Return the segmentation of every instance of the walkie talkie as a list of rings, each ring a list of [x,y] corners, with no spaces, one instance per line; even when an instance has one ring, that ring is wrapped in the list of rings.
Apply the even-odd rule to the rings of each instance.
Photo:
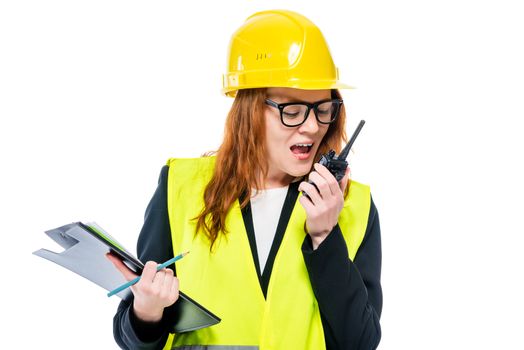
[[[365,121],[361,120],[355,131],[346,146],[342,150],[338,156],[336,154],[334,150],[330,150],[325,154],[322,155],[318,163],[326,167],[336,179],[338,183],[344,176],[346,169],[348,165],[346,159],[352,146],[365,123]],[[303,191],[303,195],[307,196],[307,194]],[[312,184],[316,187],[311,181],[308,182]]]

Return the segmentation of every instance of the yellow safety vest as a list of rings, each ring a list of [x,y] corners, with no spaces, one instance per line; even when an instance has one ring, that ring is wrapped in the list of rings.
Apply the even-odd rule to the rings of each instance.
[[[304,225],[306,214],[300,203],[296,201],[274,263],[265,299],[262,292],[238,200],[232,207],[226,218],[228,234],[219,236],[211,254],[207,237],[201,232],[195,236],[196,220],[191,220],[198,215],[203,207],[203,193],[212,176],[215,164],[215,156],[193,159],[170,159],[167,163],[169,167],[167,200],[173,247],[174,252],[191,251],[190,255],[176,263],[177,275],[180,281],[180,289],[221,318],[221,322],[217,325],[186,333],[170,335],[164,349],[247,349],[276,350],[305,349],[317,350],[325,348],[325,339],[318,304],[314,295],[302,254],[301,247],[305,236]],[[353,260],[365,234],[370,206],[370,187],[351,181],[349,193],[339,218],[339,225],[346,241],[350,258]]]

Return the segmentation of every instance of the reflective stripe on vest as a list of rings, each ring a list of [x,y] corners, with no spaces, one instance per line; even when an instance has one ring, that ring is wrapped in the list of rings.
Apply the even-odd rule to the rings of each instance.
[[[238,346],[216,345],[184,345],[182,346],[173,346],[172,349],[175,350],[229,350],[259,350],[259,346]]]
[[[215,156],[193,159],[170,159],[168,181],[168,208],[174,252],[191,251],[190,255],[176,263],[177,275],[180,281],[180,289],[222,319],[217,325],[186,333],[170,335],[165,349],[196,349],[188,346],[223,346],[227,349],[259,348],[265,350],[309,349],[313,350],[325,349],[325,342],[318,304],[314,296],[302,254],[301,248],[305,235],[303,228],[306,217],[303,207],[296,201],[273,266],[266,299],[262,292],[238,201],[234,203],[226,218],[227,233],[218,237],[212,253],[209,249],[209,242],[204,233],[200,232],[195,236],[195,218],[203,209],[203,193],[212,176],[215,164]],[[339,225],[346,241],[350,258],[354,259],[366,231],[370,205],[369,187],[352,181],[349,192],[339,218]]]

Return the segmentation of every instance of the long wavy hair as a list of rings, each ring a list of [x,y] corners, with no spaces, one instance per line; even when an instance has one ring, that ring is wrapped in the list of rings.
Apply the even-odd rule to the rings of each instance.
[[[268,172],[268,165],[266,153],[265,126],[265,119],[264,115],[266,92],[266,88],[239,90],[226,119],[223,142],[216,152],[209,152],[204,156],[209,156],[216,153],[216,164],[213,175],[204,192],[204,206],[200,214],[193,219],[197,221],[196,228],[196,233],[203,229],[210,242],[210,251],[220,233],[227,234],[227,229],[225,225],[226,216],[235,201],[240,198],[240,207],[243,208],[249,203],[251,188],[258,190],[264,189],[264,181]],[[329,125],[328,131],[322,140],[315,156],[315,161],[319,160],[321,154],[326,153],[330,148],[340,152],[342,142],[348,141],[345,131],[346,114],[343,104],[335,122]],[[332,98],[342,98],[338,90],[332,90]]]

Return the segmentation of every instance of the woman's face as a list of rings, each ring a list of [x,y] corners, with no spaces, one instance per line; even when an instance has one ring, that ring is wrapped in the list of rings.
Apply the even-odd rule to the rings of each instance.
[[[265,111],[266,135],[266,145],[268,160],[268,176],[265,182],[266,188],[287,186],[294,178],[306,175],[310,170],[317,150],[330,125],[317,123],[313,109],[309,111],[309,116],[302,125],[294,127],[288,127],[281,123],[279,110],[275,107],[266,105]],[[331,90],[306,90],[287,88],[267,88],[267,98],[277,103],[296,102],[307,102],[312,103],[331,98]]]

